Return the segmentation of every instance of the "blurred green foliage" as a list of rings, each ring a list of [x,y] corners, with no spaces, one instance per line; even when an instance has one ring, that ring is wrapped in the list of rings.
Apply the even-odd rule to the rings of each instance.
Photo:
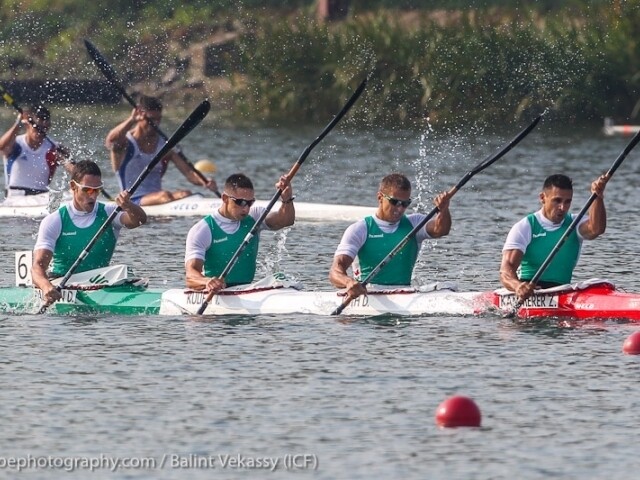
[[[491,121],[516,118],[549,109],[562,119],[597,119],[611,115],[628,117],[637,110],[640,74],[640,0],[614,1],[594,0],[536,1],[352,0],[347,20],[329,24],[317,22],[314,2],[310,0],[157,0],[117,0],[85,3],[78,0],[0,0],[0,71],[13,78],[55,78],[99,76],[85,54],[81,39],[89,37],[114,64],[127,82],[152,81],[162,77],[192,43],[202,42],[220,32],[238,31],[239,66],[227,75],[234,85],[233,104],[238,112],[266,117],[322,119],[337,111],[364,75],[371,77],[364,107],[353,112],[364,121],[375,123],[423,123],[428,116],[433,121]]]

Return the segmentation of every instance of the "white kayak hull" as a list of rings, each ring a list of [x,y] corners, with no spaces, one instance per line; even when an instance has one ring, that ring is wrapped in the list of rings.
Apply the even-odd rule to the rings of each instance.
[[[356,221],[375,213],[376,209],[372,207],[349,205],[295,202],[296,220],[309,221]],[[206,198],[199,195],[193,195],[184,199],[162,205],[143,207],[149,216],[195,216],[204,217],[220,207],[221,199]],[[267,207],[269,200],[256,200],[256,206]],[[274,208],[279,208],[279,203],[275,203]]]
[[[487,311],[486,294],[479,292],[458,292],[442,290],[423,292],[408,290],[371,293],[352,301],[348,307],[344,309],[343,315],[373,316],[386,314],[405,315],[474,315]],[[203,315],[251,314],[299,314],[330,315],[346,298],[335,291],[302,291],[291,288],[273,288],[264,290],[224,292],[213,297]],[[170,289],[162,293],[160,315],[195,315],[206,298],[206,294],[182,289]]]
[[[314,203],[296,202],[296,219],[300,221],[315,221],[324,222],[345,221],[354,222],[376,212],[375,207],[368,207],[362,206]],[[203,217],[209,214],[220,206],[221,200],[216,198],[206,198],[199,194],[195,194],[183,199],[161,205],[145,206],[144,210],[150,216],[155,217],[192,216]],[[11,197],[0,204],[0,217],[18,217],[39,218],[45,216],[58,205],[49,207],[49,199],[47,194],[32,196]],[[270,201],[258,200],[255,205],[266,207]],[[278,207],[279,203],[275,204],[274,208]]]

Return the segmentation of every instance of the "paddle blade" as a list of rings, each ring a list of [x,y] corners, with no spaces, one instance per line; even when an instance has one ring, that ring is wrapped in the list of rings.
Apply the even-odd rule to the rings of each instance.
[[[591,206],[597,198],[597,194],[593,193],[592,194],[579,212],[573,219],[571,223],[546,258],[530,281],[531,283],[536,284],[540,280],[546,269],[552,261],[569,236],[576,229]],[[610,179],[631,151],[640,141],[640,130],[626,146],[610,167],[606,174]]]
[[[531,123],[513,138],[510,142],[503,146],[495,153],[490,155],[468,172],[454,187],[456,191],[466,184],[473,176],[487,168],[505,155],[530,133],[538,124],[545,113],[542,113],[535,118]]]
[[[303,152],[288,173],[287,176],[290,181],[293,178],[304,161],[312,150],[333,128],[349,110],[363,92],[369,79],[365,78],[341,110],[324,129],[321,133]],[[234,266],[240,255],[251,239],[254,236],[280,196],[282,191],[278,189],[276,193],[272,198],[263,212],[238,248],[221,273],[219,278],[224,278],[231,270]],[[214,292],[210,292],[196,313],[202,315],[215,294]]]
[[[210,103],[208,100],[204,100],[196,108],[176,131],[167,141],[162,150],[168,151],[172,149],[198,125],[207,115],[210,110]]]
[[[209,301],[208,299],[204,299],[206,300],[202,303],[197,312],[197,315],[203,315],[206,310],[207,306],[208,308]]]
[[[131,195],[134,192],[154,167],[172,148],[195,128],[206,116],[210,109],[210,104],[206,99],[196,108],[176,131],[163,147],[142,172],[134,183],[128,190]],[[76,270],[82,261],[88,254],[103,233],[113,221],[121,209],[119,205],[109,216],[70,268],[59,284],[59,289],[63,289],[70,277]],[[49,306],[44,304],[39,313],[44,313]]]
[[[351,300],[352,299],[348,298],[344,302],[333,311],[331,313],[332,316],[341,314],[344,310],[349,304]]]
[[[84,42],[86,48],[90,56],[106,78],[114,85],[117,86],[119,85],[115,71],[102,55],[99,51],[89,40],[85,39]]]
[[[301,154],[289,175],[292,177],[291,173],[295,174],[295,172],[306,159],[311,151],[334,127],[344,116],[349,111],[353,105],[361,95],[366,87],[368,82],[368,77],[366,77],[360,84],[343,107],[328,124],[320,134]]]
[[[16,104],[15,103],[13,98],[5,88],[1,85],[0,86],[0,93],[3,99],[7,104],[15,109],[20,113],[22,113],[22,109]]]

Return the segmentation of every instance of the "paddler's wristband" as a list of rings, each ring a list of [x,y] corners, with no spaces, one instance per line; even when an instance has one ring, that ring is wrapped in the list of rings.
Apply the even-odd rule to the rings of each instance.
[[[283,200],[281,200],[282,205],[283,204],[289,204],[294,202],[295,198],[295,196],[293,196],[289,199],[285,201]]]

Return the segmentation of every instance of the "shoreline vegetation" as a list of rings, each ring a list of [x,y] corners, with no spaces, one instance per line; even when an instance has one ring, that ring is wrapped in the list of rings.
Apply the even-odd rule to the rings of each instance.
[[[428,124],[510,122],[533,117],[545,110],[562,123],[601,122],[605,116],[638,123],[640,74],[640,0],[616,1],[467,1],[350,1],[347,16],[339,21],[320,21],[315,1],[112,0],[106,7],[77,0],[0,0],[2,25],[0,35],[0,81],[39,80],[45,89],[48,81],[105,80],[88,56],[82,41],[89,38],[110,62],[130,94],[157,94],[168,107],[188,109],[208,97],[217,115],[230,121],[324,121],[334,115],[366,74],[370,76],[369,87],[352,115],[355,121],[373,125],[423,126]]]

